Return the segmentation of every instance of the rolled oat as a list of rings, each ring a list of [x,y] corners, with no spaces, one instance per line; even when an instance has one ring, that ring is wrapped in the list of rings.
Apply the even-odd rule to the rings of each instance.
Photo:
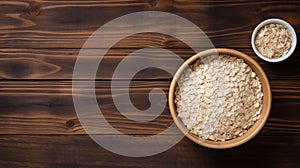
[[[273,24],[268,24],[261,28],[258,32],[255,39],[255,45],[259,52],[264,56],[268,58],[277,58],[286,55],[289,51],[291,47],[292,43],[292,38],[290,33],[288,29],[284,26],[280,24],[275,24],[271,23]]]
[[[259,119],[262,108],[262,98],[263,96],[261,84],[258,77],[248,64],[245,63],[244,60],[233,56],[225,55],[219,56],[208,56],[204,64],[200,59],[190,66],[190,70],[185,70],[178,81],[178,85],[175,92],[175,102],[178,114],[182,121],[189,131],[203,139],[207,139],[215,141],[223,141],[235,138],[242,135]]]

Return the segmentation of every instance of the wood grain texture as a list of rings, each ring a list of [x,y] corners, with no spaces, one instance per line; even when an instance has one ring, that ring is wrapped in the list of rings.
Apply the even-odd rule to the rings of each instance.
[[[90,0],[86,1],[70,0],[0,0],[0,7],[0,167],[118,167],[206,167],[210,168],[229,167],[269,167],[276,168],[300,166],[300,112],[300,49],[298,45],[294,54],[284,62],[273,64],[262,61],[252,51],[250,41],[252,30],[262,21],[269,18],[281,18],[289,22],[300,37],[300,1],[210,1],[188,0]],[[216,47],[220,47],[237,49],[247,54],[257,61],[265,71],[270,81],[273,97],[273,102],[270,116],[265,126],[259,134],[249,142],[236,148],[223,150],[211,150],[192,143],[186,138],[166,152],[151,157],[139,158],[123,157],[103,149],[88,137],[77,117],[72,98],[72,75],[77,56],[82,46],[94,31],[111,20],[127,14],[140,11],[162,11],[172,13],[187,19],[194,23],[206,33]],[[114,70],[121,61],[125,59],[132,61],[153,61],[174,72],[179,68],[178,60],[169,55],[158,52],[153,52],[137,57],[127,55],[141,48],[164,48],[172,51],[185,60],[195,53],[184,43],[178,39],[158,33],[137,33],[116,43],[105,56],[97,72],[95,89],[97,100],[104,115],[111,125],[122,133],[134,136],[145,136],[157,134],[170,126],[172,120],[167,105],[161,115],[153,121],[145,123],[137,123],[122,116],[116,108],[112,99],[110,88]],[[137,109],[144,110],[151,106],[147,96],[152,89],[159,88],[167,93],[172,76],[161,70],[150,68],[136,74],[130,84],[130,98]],[[87,111],[87,121],[98,130],[93,132],[107,141],[117,137],[112,132]],[[112,30],[105,34],[108,42],[115,42],[116,36],[137,25],[125,23],[116,31]],[[139,25],[154,25],[159,30],[166,29],[171,31],[174,25],[166,25],[144,20]],[[118,79],[120,83],[115,89],[119,91],[118,97],[125,97],[126,86],[122,83],[132,79],[126,78]],[[198,38],[193,31],[183,34],[195,43]],[[87,62],[97,61],[97,51],[86,58]],[[168,142],[168,136],[176,135],[180,132],[170,132],[162,142]],[[162,106],[168,101],[164,99],[154,105]],[[199,49],[207,49],[203,43],[197,43]],[[101,48],[96,45],[90,47],[91,52]],[[77,96],[90,97],[82,92]],[[128,116],[140,115],[133,111]],[[88,90],[83,84],[79,90]],[[117,103],[124,104],[128,102],[121,101]],[[127,74],[127,70],[121,72]],[[142,141],[138,144],[143,145]]]
[[[300,137],[289,135],[273,136],[259,135],[249,142],[240,147],[224,150],[213,150],[202,147],[193,143],[186,138],[166,152],[153,156],[141,158],[133,158],[116,155],[107,151],[100,147],[87,136],[45,136],[41,135],[35,136],[9,135],[11,136],[0,136],[0,149],[1,159],[0,163],[2,166],[15,167],[207,167],[211,168],[230,167],[244,167],[248,168],[255,167],[297,167],[299,164],[299,153],[296,149],[300,148]],[[106,136],[102,135],[103,139],[111,140],[112,136]]]
[[[201,28],[211,39],[216,47],[239,47],[243,48],[249,46],[251,34],[256,25],[266,18],[275,17],[284,19],[291,23],[298,31],[300,28],[300,14],[298,10],[300,6],[300,1],[259,1],[245,2],[191,1],[153,0],[145,0],[141,1],[137,0],[100,1],[29,1],[25,0],[19,1],[14,0],[12,1],[1,1],[0,12],[1,17],[0,34],[0,48],[81,48],[84,43],[91,34],[101,26],[111,20],[133,12],[156,10],[174,13],[191,21]],[[181,48],[183,44],[161,35],[153,36],[142,34],[121,43],[115,47],[128,48],[136,48],[142,43],[152,46],[166,47],[171,48]],[[107,41],[115,41],[115,34],[129,30],[131,26],[137,26],[129,24],[119,28],[119,32],[112,32],[107,35]],[[139,24],[154,24],[165,30],[168,25],[158,25],[145,20]],[[195,39],[195,32],[191,32],[185,35],[191,39]],[[112,12],[117,9],[118,12]],[[244,12],[244,14],[239,13]]]
[[[79,122],[74,107],[72,99],[72,89],[71,82],[58,82],[2,82],[0,89],[0,134],[86,134]],[[275,81],[271,83],[273,95],[273,104],[270,116],[266,125],[261,133],[266,135],[273,134],[300,134],[300,115],[299,111],[300,105],[300,91],[299,87],[300,83]],[[141,123],[135,122],[126,118],[119,113],[114,104],[110,90],[110,82],[96,82],[96,93],[98,102],[102,112],[109,123],[117,129],[126,134],[156,134],[168,128],[172,123],[172,118],[169,112],[168,106],[166,106],[162,114],[157,118],[151,122]],[[150,105],[148,98],[149,93],[152,89],[157,88],[162,89],[167,95],[170,81],[153,82],[145,81],[131,82],[130,89],[130,97],[134,105],[139,109],[143,110],[147,109]],[[110,134],[113,132],[102,123],[95,119],[95,116],[86,111],[87,118],[86,119],[91,126],[95,128],[94,134]],[[122,93],[127,88],[122,86],[122,81],[119,87],[112,88],[121,93],[116,95],[122,98],[126,98],[124,93]],[[154,104],[157,106],[162,106],[168,101],[165,99]],[[140,115],[135,111],[126,114],[132,116]],[[83,84],[80,88],[86,91],[87,87]],[[124,99],[119,104],[126,105],[126,99]],[[90,96],[82,92],[81,97]],[[173,132],[175,135],[179,132]],[[150,113],[146,115],[154,115]],[[98,127],[102,129],[95,129]]]
[[[65,79],[70,80],[72,79],[73,71],[77,56],[80,50],[78,49],[54,49],[50,50],[42,49],[0,49],[0,79],[20,79],[35,80],[37,79],[42,80]],[[131,62],[145,61],[153,62],[175,73],[181,64],[180,60],[173,55],[160,52],[146,52],[142,55],[134,56],[129,55],[137,50],[135,49],[111,49],[103,58],[99,66],[96,78],[98,80],[111,80],[115,69],[120,64],[122,60],[127,59]],[[265,71],[270,81],[275,80],[291,80],[296,81],[300,79],[300,54],[300,49],[298,46],[293,55],[287,60],[283,62],[274,64],[266,62],[257,57],[251,48],[238,49],[257,61]],[[173,79],[171,75],[165,71],[153,68],[149,68],[137,73],[132,80],[169,80]],[[174,48],[169,50],[181,57],[184,61],[195,54],[191,49],[178,49]],[[91,50],[92,54],[84,59],[87,63],[99,60],[100,56],[98,56],[96,51]],[[122,74],[126,74],[129,72],[128,68],[118,72]],[[130,78],[125,78],[125,80],[131,80]],[[118,78],[114,78],[114,80],[118,80]]]

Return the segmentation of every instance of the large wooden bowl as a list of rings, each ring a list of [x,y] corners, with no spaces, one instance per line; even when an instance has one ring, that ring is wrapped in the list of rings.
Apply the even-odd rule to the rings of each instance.
[[[263,127],[266,122],[270,112],[271,107],[271,103],[272,97],[269,82],[266,75],[263,70],[256,61],[251,58],[247,55],[241,52],[235,50],[229,49],[225,49],[222,48],[218,49],[212,49],[201,52],[193,56],[189,59],[179,68],[174,77],[170,86],[169,95],[169,106],[172,117],[174,121],[179,128],[188,138],[194,142],[203,146],[211,148],[222,149],[234,147],[242,144],[248,141],[254,137]],[[239,137],[230,140],[222,141],[200,140],[198,136],[188,131],[184,124],[183,124],[181,120],[177,115],[176,106],[174,102],[175,91],[177,84],[177,82],[181,75],[187,67],[187,65],[193,64],[194,62],[202,57],[218,54],[226,54],[240,58],[242,58],[253,70],[259,78],[262,85],[263,97],[262,110],[260,118],[256,121],[254,125],[243,135]]]

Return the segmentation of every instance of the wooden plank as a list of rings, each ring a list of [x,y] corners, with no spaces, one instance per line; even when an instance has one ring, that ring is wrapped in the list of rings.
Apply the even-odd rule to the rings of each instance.
[[[11,1],[1,1],[0,12],[1,17],[0,34],[0,48],[81,48],[84,43],[93,32],[103,25],[111,20],[127,14],[135,12],[152,10],[163,11],[173,13],[190,20],[202,29],[209,37],[216,47],[236,47],[244,48],[249,46],[252,31],[258,23],[267,18],[276,17],[284,19],[291,23],[299,33],[300,27],[299,19],[300,15],[298,11],[300,5],[300,1],[267,1],[237,2],[233,1],[229,2],[220,1],[184,1],[180,0],[176,1],[146,0],[141,1],[137,0],[97,1],[32,1],[26,0],[18,1],[15,0]],[[138,48],[142,46],[155,47],[182,48],[184,45],[179,41],[165,35],[153,34],[138,34],[121,41],[114,47],[125,48]],[[106,41],[116,41],[116,34],[130,30],[134,25],[124,23],[116,32],[111,32],[106,34],[107,38]],[[160,25],[154,22],[144,20],[141,25],[155,25],[159,29],[167,29],[168,25]],[[195,36],[195,32],[188,32],[185,36],[192,40],[199,38]]]
[[[0,166],[3,167],[82,167],[207,167],[211,168],[228,167],[272,167],[276,168],[283,167],[300,167],[299,157],[300,141],[300,136],[287,135],[285,136],[265,136],[259,135],[249,142],[239,147],[225,150],[214,150],[205,148],[195,144],[185,138],[179,143],[167,151],[157,155],[141,158],[125,157],[110,152],[100,147],[87,136],[45,136],[41,135],[33,136],[12,135],[8,136],[0,136]],[[101,136],[110,141],[112,137],[108,135]]]
[[[19,82],[0,82],[0,134],[86,134],[81,126],[74,109],[74,105],[72,99],[72,89],[71,82],[63,81],[26,82],[23,81]],[[271,113],[268,121],[262,132],[263,135],[278,134],[300,134],[300,115],[299,111],[300,103],[300,90],[299,88],[300,82],[290,81],[283,82],[274,80],[271,84],[273,95],[273,101]],[[167,106],[159,117],[150,122],[142,123],[135,122],[126,118],[119,113],[113,102],[110,90],[110,82],[96,82],[96,91],[97,99],[103,114],[108,122],[114,127],[123,133],[130,134],[156,134],[164,130],[172,124],[172,120]],[[143,111],[151,105],[148,99],[148,95],[151,90],[155,88],[160,88],[166,93],[168,93],[169,81],[154,82],[144,81],[131,82],[130,97],[135,106]],[[98,128],[92,133],[99,134],[109,134],[113,133],[109,128],[95,119],[95,115],[91,114],[87,111],[86,119],[91,127]],[[113,88],[120,92],[119,96],[125,100],[117,102],[124,105],[126,100],[125,94],[120,93],[127,89],[121,83],[119,87]],[[157,102],[156,106],[163,106],[166,100]],[[132,117],[138,115],[133,111],[127,114]],[[81,90],[87,90],[86,86],[82,85]],[[81,97],[89,96],[82,92]],[[150,117],[154,114],[148,114]],[[179,132],[172,132],[176,134]]]
[[[0,128],[2,133],[23,134],[23,133],[54,134],[72,134],[74,133],[85,134],[81,125],[80,125],[74,109],[72,98],[72,93],[71,82],[18,82],[14,83],[1,83],[1,94],[4,98],[1,98],[1,126]],[[97,90],[96,88],[97,99],[101,104],[100,108],[108,121],[116,128],[129,134],[133,133],[148,134],[160,132],[160,131],[169,126],[172,121],[166,107],[162,115],[154,121],[145,124],[133,122],[121,115],[114,106],[110,91],[110,82],[97,82]],[[142,82],[133,85],[131,90],[132,94],[132,99],[137,107],[138,108],[144,109],[149,106],[147,94],[152,88],[161,87],[167,89],[168,82],[163,83],[159,82],[154,82],[149,85],[147,82]],[[111,133],[110,129],[98,121],[93,114],[91,115],[87,110],[87,117],[90,125],[97,127],[100,124],[101,129],[94,133]],[[19,133],[19,126],[25,129]],[[125,89],[121,87],[114,89],[125,90]],[[86,90],[84,84],[81,89]],[[83,92],[81,97],[87,96]],[[120,104],[124,104],[124,102],[119,102]],[[158,102],[162,104],[167,102]],[[137,115],[132,112],[131,115]],[[144,101],[137,101],[140,99]],[[124,95],[119,95],[124,97]]]
[[[65,79],[69,80],[72,79],[73,71],[77,56],[79,52],[79,49],[57,49],[53,50],[37,49],[0,49],[0,79],[39,79],[43,80],[50,79]],[[172,55],[160,52],[161,51],[153,52],[146,52],[142,55],[134,56],[130,56],[129,54],[136,51],[135,49],[111,49],[103,58],[99,67],[96,78],[99,80],[111,80],[114,72],[116,68],[122,60],[129,59],[131,63],[140,61],[147,62],[154,62],[159,66],[163,67],[175,73],[180,65],[180,60]],[[300,78],[300,54],[300,48],[297,48],[294,54],[287,60],[283,62],[274,64],[265,62],[257,57],[251,48],[238,49],[253,58],[262,66],[270,80],[299,80]],[[134,76],[133,80],[171,80],[172,76],[166,72],[158,69],[148,68],[148,69],[141,71]],[[195,53],[190,49],[169,49],[185,60],[189,58]],[[98,61],[97,53],[92,51],[91,56],[86,57],[86,63]],[[128,69],[123,69],[120,73],[125,74],[129,73]]]
[[[77,56],[80,50],[78,49],[58,49],[54,50],[36,49],[0,49],[0,79],[5,79],[72,79],[73,71]],[[99,67],[97,75],[97,79],[106,80],[111,80],[114,70],[123,59],[130,59],[131,62],[141,61],[157,62],[158,65],[168,68],[175,72],[179,66],[178,64],[179,60],[172,55],[160,52],[147,52],[143,55],[133,57],[128,55],[137,49],[112,49],[104,56]],[[136,80],[149,79],[159,80],[162,79],[171,79],[170,75],[161,71],[153,69],[146,70],[134,76]],[[190,49],[172,49],[170,50],[186,59],[193,55],[195,53]],[[100,59],[98,58],[97,52],[90,49],[91,55],[83,58],[88,63],[92,63]],[[128,69],[123,69],[121,73],[128,73]]]

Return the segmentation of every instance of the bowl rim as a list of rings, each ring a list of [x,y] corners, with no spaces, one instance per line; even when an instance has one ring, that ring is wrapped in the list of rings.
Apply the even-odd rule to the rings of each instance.
[[[268,62],[280,62],[285,60],[292,55],[293,52],[295,51],[297,43],[297,37],[296,33],[294,29],[289,23],[284,20],[276,18],[272,18],[265,20],[258,24],[252,33],[251,40],[251,42],[252,48],[257,56],[264,60]],[[291,34],[292,38],[292,45],[288,53],[285,55],[278,58],[268,58],[262,55],[258,50],[255,45],[255,39],[256,35],[261,28],[266,25],[272,23],[276,23],[280,24],[284,26],[288,29]]]
[[[217,149],[223,149],[235,147],[245,143],[252,139],[252,138],[258,134],[265,124],[268,118],[271,109],[272,97],[270,86],[268,79],[265,73],[262,69],[257,62],[247,55],[239,51],[232,49],[220,48],[215,49],[209,49],[201,52],[194,55],[190,58],[183,64],[179,68],[175,74],[171,83],[169,90],[168,100],[169,104],[169,109],[174,122],[183,134],[192,141],[196,143],[205,147]],[[175,95],[175,91],[177,84],[177,82],[184,70],[195,61],[199,59],[204,56],[214,55],[217,54],[226,54],[240,58],[241,58],[257,73],[260,73],[261,77],[259,78],[262,84],[262,89],[264,94],[263,99],[263,103],[267,104],[263,108],[262,112],[265,112],[255,123],[245,134],[239,137],[230,140],[224,141],[199,140],[199,137],[195,135],[188,131],[186,127],[178,116],[176,111],[174,99]],[[255,66],[256,70],[254,70]]]

